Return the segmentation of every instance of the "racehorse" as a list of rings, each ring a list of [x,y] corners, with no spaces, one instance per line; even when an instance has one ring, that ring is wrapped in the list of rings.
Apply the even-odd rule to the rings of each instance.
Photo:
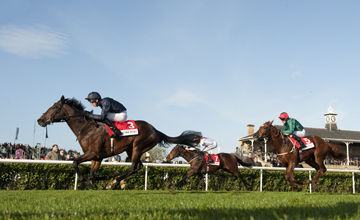
[[[205,161],[203,153],[199,151],[187,151],[183,145],[177,144],[171,151],[166,158],[169,161],[175,158],[180,156],[184,158],[190,165],[190,171],[185,175],[183,177],[179,182],[175,184],[176,187],[183,181],[195,174],[198,176],[203,186],[203,190],[205,190],[205,183],[203,178],[203,174],[207,173],[211,173],[216,171],[220,169],[231,173],[236,176],[239,180],[243,182],[247,190],[249,185],[242,177],[239,171],[238,172],[238,167],[237,163],[239,163],[243,166],[250,167],[253,165],[252,164],[244,162],[233,154],[219,153],[218,156],[220,161],[220,165],[215,165],[209,164],[209,167],[207,167],[207,163]]]
[[[286,168],[286,172],[285,179],[296,189],[301,191],[302,187],[296,184],[308,184],[312,183],[315,189],[318,189],[317,181],[327,170],[323,162],[327,155],[331,155],[333,157],[338,160],[342,160],[346,158],[346,155],[340,152],[339,145],[331,144],[326,142],[321,138],[317,136],[308,136],[307,138],[311,140],[314,143],[315,147],[304,151],[302,151],[302,159],[300,159],[299,154],[299,150],[292,143],[288,138],[281,133],[281,131],[272,125],[273,121],[265,123],[260,127],[258,131],[254,133],[253,138],[256,140],[260,139],[267,138],[273,146],[277,154],[280,161]],[[294,176],[294,168],[299,162],[304,161],[312,167],[316,169],[316,174],[314,179],[310,183],[310,180],[304,181],[304,182],[296,180]]]
[[[55,122],[66,122],[77,138],[84,154],[74,160],[73,167],[78,175],[79,181],[85,181],[84,177],[78,167],[79,164],[87,161],[92,161],[89,179],[85,184],[92,185],[91,180],[108,180],[121,174],[116,171],[113,175],[102,177],[96,177],[95,175],[99,168],[103,159],[115,155],[119,154],[125,151],[132,162],[130,169],[119,177],[110,182],[106,188],[109,189],[115,184],[138,171],[144,166],[140,160],[141,155],[151,149],[157,144],[164,146],[170,143],[179,144],[184,144],[193,146],[198,143],[197,139],[203,135],[199,132],[191,131],[186,131],[177,137],[169,137],[163,133],[157,130],[151,125],[144,121],[135,121],[139,131],[139,135],[130,136],[116,137],[113,143],[113,152],[111,149],[111,139],[107,131],[105,124],[101,122],[97,122],[89,117],[90,112],[84,110],[85,108],[77,99],[65,99],[63,95],[60,100],[53,105],[37,120],[39,125],[44,127]]]

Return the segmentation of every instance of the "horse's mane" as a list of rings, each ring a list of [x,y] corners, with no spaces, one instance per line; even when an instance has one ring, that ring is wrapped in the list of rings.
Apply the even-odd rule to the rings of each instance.
[[[74,98],[70,98],[72,99],[67,99],[65,100],[65,104],[66,104],[75,108],[80,111],[85,111],[85,108],[83,104],[79,101]]]

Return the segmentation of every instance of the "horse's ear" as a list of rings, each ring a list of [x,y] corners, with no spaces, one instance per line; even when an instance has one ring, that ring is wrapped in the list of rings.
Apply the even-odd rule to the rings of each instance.
[[[270,123],[271,126],[274,121],[273,119]]]
[[[60,99],[63,104],[65,100],[64,95],[63,94],[61,98],[62,99]]]

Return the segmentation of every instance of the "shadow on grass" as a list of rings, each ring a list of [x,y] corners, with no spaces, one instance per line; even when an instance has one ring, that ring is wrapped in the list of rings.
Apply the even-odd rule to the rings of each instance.
[[[321,207],[315,207],[307,206],[297,207],[291,206],[293,207],[286,206],[275,208],[260,208],[242,209],[240,203],[238,209],[231,208],[201,209],[183,209],[169,210],[167,213],[173,216],[182,216],[182,219],[254,219],[258,220],[281,219],[353,219],[360,219],[360,207],[359,203],[351,202],[347,203],[339,203],[333,206]]]
[[[0,214],[0,219],[45,219],[51,218],[54,219],[63,219],[67,218],[76,219],[82,219],[86,218],[93,219],[101,218],[112,219],[131,219],[135,218],[158,219],[168,219],[169,217],[172,219],[217,219],[250,219],[263,220],[276,219],[280,220],[285,219],[344,219],[360,219],[360,207],[359,203],[351,202],[343,202],[332,206],[322,207],[304,206],[300,207],[288,206],[284,206],[276,208],[255,208],[245,209],[241,208],[241,204],[239,204],[239,208],[209,208],[205,207],[197,208],[191,208],[187,209],[180,207],[176,209],[171,209],[157,208],[149,210],[145,212],[130,212],[114,210],[103,210],[100,212],[86,212],[74,214],[75,213],[65,213],[60,211],[56,212],[28,213],[22,213],[18,212],[10,213],[4,213]]]

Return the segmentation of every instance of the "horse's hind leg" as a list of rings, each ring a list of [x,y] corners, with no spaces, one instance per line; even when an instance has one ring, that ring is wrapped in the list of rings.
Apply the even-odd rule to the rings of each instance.
[[[236,166],[236,171],[231,171],[229,170],[232,174],[236,176],[244,185],[247,190],[249,190],[248,186],[250,186],[250,184],[245,181],[242,177],[241,174],[237,169],[237,168]]]
[[[318,188],[317,181],[326,171],[327,170],[324,164],[323,165],[323,160],[317,158],[317,161],[309,159],[310,160],[304,161],[312,167],[316,169],[316,171],[317,171],[315,176],[311,183],[313,184],[314,189],[316,189]],[[310,180],[308,180],[307,183],[310,183]]]

